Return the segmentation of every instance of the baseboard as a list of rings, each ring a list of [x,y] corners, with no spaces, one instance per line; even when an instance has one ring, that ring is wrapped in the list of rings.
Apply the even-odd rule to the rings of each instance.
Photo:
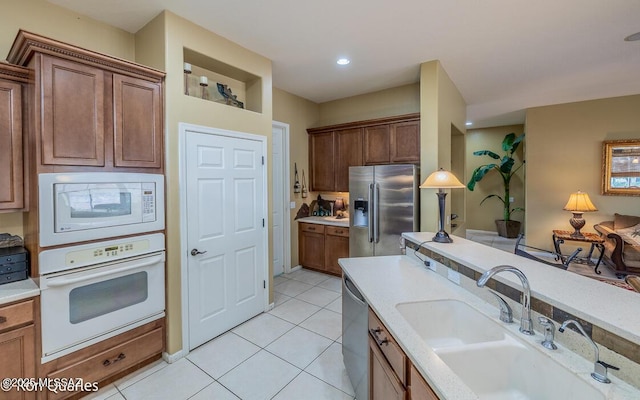
[[[163,352],[162,355],[163,360],[170,364],[171,364],[185,357],[189,354],[189,352],[183,349],[173,354],[166,353],[168,352]]]
[[[269,304],[268,304],[265,309],[265,312],[268,312],[274,309],[275,304],[273,302]]]
[[[302,269],[302,266],[301,265],[297,265],[297,266],[291,268],[290,271],[290,272],[294,272],[294,271]]]

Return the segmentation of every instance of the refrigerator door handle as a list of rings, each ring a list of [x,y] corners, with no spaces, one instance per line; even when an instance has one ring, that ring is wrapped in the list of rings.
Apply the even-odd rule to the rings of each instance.
[[[374,225],[373,227],[374,221],[374,209],[375,203],[373,194],[374,192],[374,184],[370,182],[369,187],[369,198],[368,221],[368,240],[371,244],[374,240]]]
[[[379,214],[379,203],[380,187],[378,183],[374,183],[374,199],[373,210],[374,216],[373,214],[374,224],[374,242],[379,243],[380,238],[379,219],[380,215]]]

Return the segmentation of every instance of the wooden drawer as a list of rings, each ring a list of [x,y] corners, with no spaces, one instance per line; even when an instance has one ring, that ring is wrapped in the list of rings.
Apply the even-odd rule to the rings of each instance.
[[[0,307],[0,331],[32,322],[34,318],[34,300],[29,300]]]
[[[368,322],[369,328],[369,332],[372,337],[396,374],[402,384],[406,386],[407,382],[407,374],[406,370],[407,364],[407,358],[403,351],[372,310],[369,308],[369,317]]]
[[[327,235],[340,236],[345,237],[349,237],[349,228],[333,226],[325,226],[325,232]]]
[[[159,327],[112,348],[99,353],[48,375],[49,378],[82,378],[85,383],[97,382],[135,365],[140,362],[162,351],[163,347],[163,328]],[[57,393],[48,392],[48,399],[61,399],[72,394],[68,392],[61,392]]]
[[[301,223],[300,224],[300,230],[304,232],[308,232],[319,233],[324,234],[324,225],[317,224]]]

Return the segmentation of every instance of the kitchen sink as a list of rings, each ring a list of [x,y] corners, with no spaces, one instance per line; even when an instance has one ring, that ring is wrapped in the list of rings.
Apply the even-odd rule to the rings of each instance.
[[[588,399],[592,400],[605,399],[603,394],[567,369],[538,351],[531,349],[512,338],[507,338],[506,342],[479,345],[453,349],[443,349],[437,354],[447,366],[481,399],[500,400],[505,399],[573,399],[577,400]]]
[[[498,323],[465,303],[457,300],[437,300],[435,301],[426,301],[402,303],[396,305],[397,310],[425,342],[435,350],[443,348],[482,342],[498,341],[504,339],[505,331]]]
[[[525,341],[521,340],[508,331],[498,320],[494,320],[465,303],[457,300],[436,300],[402,303],[396,305],[397,310],[415,331],[434,351],[447,367],[461,379],[482,400],[531,399],[587,399],[594,400],[605,399],[604,395],[581,378]]]

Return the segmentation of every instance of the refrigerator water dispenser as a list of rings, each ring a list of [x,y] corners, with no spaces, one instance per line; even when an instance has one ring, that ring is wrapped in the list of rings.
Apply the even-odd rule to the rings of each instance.
[[[368,210],[368,201],[362,199],[358,199],[354,201],[354,217],[353,226],[366,227],[368,226],[368,218],[367,214]]]

